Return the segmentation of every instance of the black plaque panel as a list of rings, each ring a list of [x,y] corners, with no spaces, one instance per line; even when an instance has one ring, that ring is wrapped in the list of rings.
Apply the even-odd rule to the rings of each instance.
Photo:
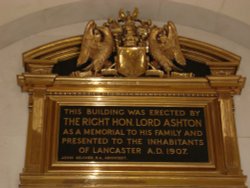
[[[206,129],[204,113],[204,109],[200,107],[142,107],[112,106],[60,106],[60,116],[58,144],[58,161],[117,161],[140,162],[208,162],[208,153]]]

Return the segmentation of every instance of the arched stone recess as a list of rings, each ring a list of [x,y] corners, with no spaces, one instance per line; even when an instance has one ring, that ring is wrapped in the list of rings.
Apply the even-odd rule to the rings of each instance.
[[[179,2],[156,0],[152,3],[151,1],[134,0],[118,1],[97,1],[99,0],[90,1],[84,0],[86,1],[79,1],[63,4],[58,6],[50,7],[44,10],[40,10],[18,18],[12,21],[0,26],[0,33],[1,37],[0,42],[0,48],[4,48],[6,46],[24,38],[40,32],[59,27],[72,24],[84,22],[90,19],[99,20],[105,19],[116,16],[118,10],[122,8],[130,10],[137,6],[140,10],[142,18],[150,18],[162,22],[166,22],[166,20],[171,20],[178,24],[210,32],[231,40],[249,48],[249,38],[248,36],[250,29],[249,25],[232,17],[227,16],[215,10],[210,10],[205,7],[200,7],[193,5]],[[240,30],[240,35],[238,34]]]

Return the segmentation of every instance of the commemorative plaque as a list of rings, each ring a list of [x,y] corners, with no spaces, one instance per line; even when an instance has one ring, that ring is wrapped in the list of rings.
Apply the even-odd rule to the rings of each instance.
[[[110,19],[100,27],[92,20],[87,23],[83,36],[79,36],[61,40],[42,46],[24,53],[24,63],[25,73],[18,75],[18,83],[24,91],[29,92],[29,124],[27,142],[25,167],[20,177],[21,181],[20,188],[50,188],[111,187],[202,187],[245,188],[246,177],[242,174],[240,163],[233,108],[233,96],[240,93],[246,78],[235,74],[240,62],[240,57],[232,53],[206,43],[178,36],[174,23],[170,21],[161,27],[154,26],[150,20],[141,20],[138,16],[138,10],[136,9],[131,13],[120,10],[118,19]]]
[[[161,162],[208,162],[208,157],[206,133],[203,109],[199,108],[157,107],[117,107],[107,106],[103,107],[79,106],[62,106],[60,113],[58,152],[58,161],[79,161],[83,160],[90,161],[94,160],[99,161],[116,161]]]

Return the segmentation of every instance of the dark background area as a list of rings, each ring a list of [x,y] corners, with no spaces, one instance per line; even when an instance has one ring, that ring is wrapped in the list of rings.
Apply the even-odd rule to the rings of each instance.
[[[81,66],[77,67],[77,58],[79,57],[74,57],[74,58],[63,61],[61,61],[54,65],[52,72],[52,73],[57,74],[61,76],[65,76],[69,75],[73,72],[75,71],[79,71],[83,69],[88,66],[91,62],[90,59],[88,62]],[[209,66],[206,65],[202,63],[197,62],[192,60],[186,59],[187,63],[187,65],[185,66],[180,66],[175,63],[177,62],[174,62],[174,64],[184,70],[182,71],[188,73],[192,73],[196,76],[194,77],[203,77],[207,76],[211,74],[210,71]],[[109,61],[114,62],[115,53],[114,55],[113,53],[109,59]]]

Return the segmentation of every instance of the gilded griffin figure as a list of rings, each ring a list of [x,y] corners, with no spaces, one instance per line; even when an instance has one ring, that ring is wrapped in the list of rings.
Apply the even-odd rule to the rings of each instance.
[[[104,66],[107,60],[113,51],[114,44],[112,35],[109,28],[107,27],[97,27],[95,22],[91,19],[86,26],[83,37],[82,42],[80,53],[80,54],[77,60],[77,66],[83,65],[84,64],[89,60],[93,61],[92,62],[88,67],[83,70],[87,71],[90,71],[94,73],[94,75],[97,75],[101,70]],[[79,73],[80,72],[76,72],[73,74],[78,75]]]
[[[149,38],[149,47],[151,54],[155,60],[159,62],[159,63],[163,68],[167,75],[170,75],[170,71],[174,70],[177,71],[181,71],[181,69],[174,64],[173,61],[175,60],[177,64],[182,65],[182,66],[186,65],[186,61],[181,51],[177,33],[176,28],[173,22],[169,21],[166,25],[163,26],[163,28],[153,27],[150,33]]]

